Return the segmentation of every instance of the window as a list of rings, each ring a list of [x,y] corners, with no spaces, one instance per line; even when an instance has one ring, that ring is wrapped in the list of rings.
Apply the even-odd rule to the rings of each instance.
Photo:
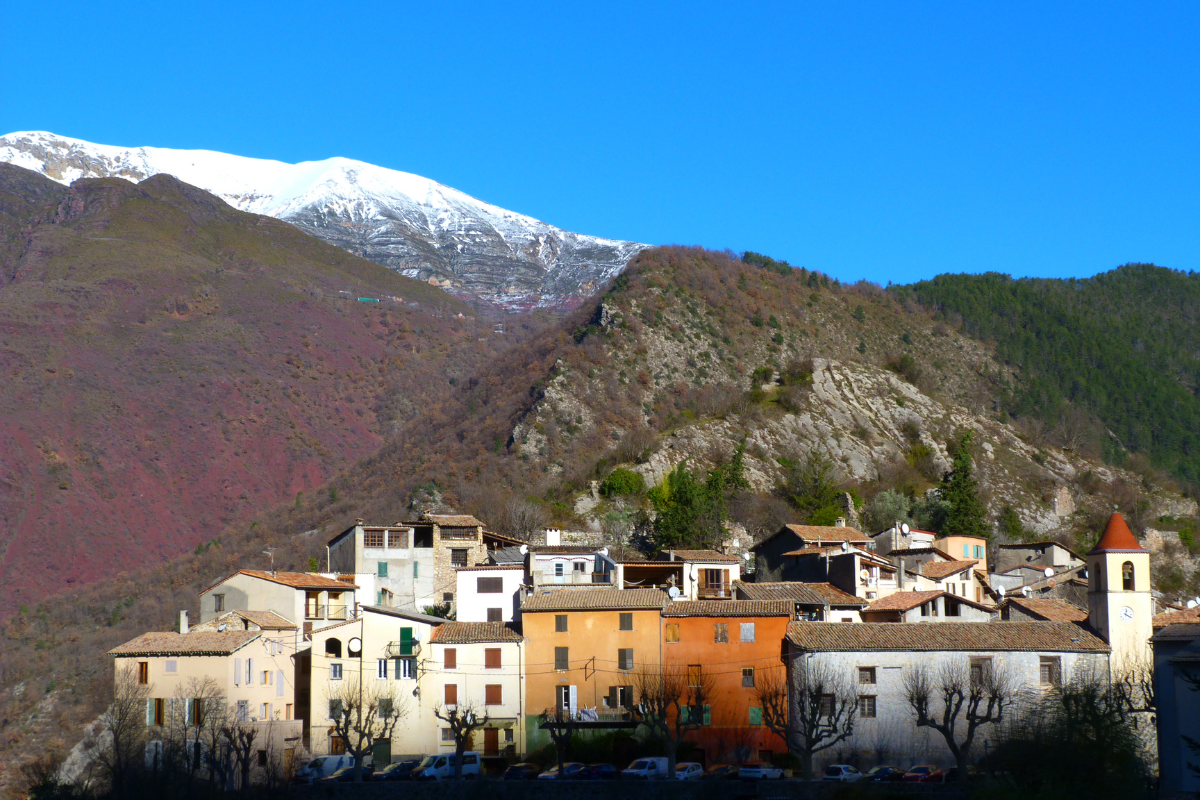
[[[388,679],[388,659],[377,659],[377,679]]]
[[[484,668],[491,669],[496,669],[501,668],[501,648],[487,648],[484,650],[485,660]]]
[[[388,720],[394,715],[394,703],[392,698],[383,697],[378,699],[378,707],[377,714],[379,719]]]
[[[267,767],[267,752],[264,748],[257,751],[257,765],[260,767]]]
[[[454,598],[454,592],[443,592],[443,602],[453,602]]]
[[[569,669],[569,665],[568,652],[569,648],[565,647],[555,647],[555,669],[560,671]]]
[[[861,695],[858,700],[858,714],[860,718],[876,718],[876,696],[872,695]]]
[[[454,733],[452,729],[448,728],[442,728],[441,731],[441,740],[444,742],[454,742],[455,740]]]
[[[609,693],[607,699],[610,708],[626,708],[632,706],[633,702],[633,687],[629,686],[610,686]]]
[[[740,623],[740,640],[744,643],[752,643],[756,641],[756,630],[755,623],[751,622]]]
[[[238,700],[236,707],[236,717],[238,722],[249,722],[249,708],[247,700]]]
[[[411,680],[415,678],[415,658],[399,658],[395,660],[395,679],[400,680]]]
[[[225,606],[224,602],[225,598],[225,594],[213,594],[213,600],[214,612],[222,612],[225,610]]]
[[[444,705],[451,706],[457,705],[458,697],[457,688],[457,684],[446,684],[444,688]]]
[[[369,531],[364,533],[364,548],[384,548],[384,531]]]
[[[444,669],[457,669],[457,655],[456,648],[448,648],[444,650]]]
[[[400,654],[406,656],[413,655],[415,642],[413,634],[413,628],[409,627],[402,627],[400,630]]]
[[[259,716],[259,720],[265,721],[270,719],[270,708],[269,703],[261,703],[260,706]]]
[[[341,641],[336,638],[328,638],[325,643],[325,655],[328,657],[340,658],[342,654]]]
[[[861,684],[874,684],[877,682],[876,671],[876,667],[859,667],[858,671],[859,675],[858,682]]]
[[[728,627],[727,623],[715,623],[714,626],[715,632],[714,641],[717,643],[728,643]]]
[[[688,665],[688,685],[692,688],[699,687],[702,679],[702,665]]]
[[[173,674],[177,673],[177,661],[175,660],[169,659],[164,662],[164,673],[169,674]]]
[[[163,726],[165,723],[165,718],[166,700],[163,698],[154,698],[152,701],[152,724],[156,726]],[[242,704],[247,701],[241,701]]]
[[[568,632],[568,616],[564,614],[555,615],[555,632]]]
[[[964,542],[963,547],[963,557],[969,557],[970,555],[969,548],[970,546]]]
[[[512,728],[505,728],[504,731],[504,738],[505,742],[509,744],[513,743],[514,739],[514,732]]]
[[[970,682],[972,687],[978,687],[983,685],[986,680],[990,675],[991,669],[991,658],[972,658],[970,662]]]
[[[751,706],[749,709],[749,726],[762,726],[762,708]]]
[[[624,671],[631,671],[634,667],[634,652],[632,648],[622,648],[618,650],[618,669]]]
[[[339,699],[330,699],[328,705],[328,718],[336,720],[342,716],[343,710],[342,701]]]
[[[477,577],[477,593],[482,594],[499,594],[503,592],[503,579],[499,577]]]
[[[285,711],[284,720],[294,720],[294,711],[293,704],[289,704],[285,704]]]
[[[573,568],[573,572],[580,573],[585,573],[586,564],[583,562],[573,562],[572,566]]]
[[[390,548],[407,548],[407,531],[403,530],[387,531],[387,546]]]
[[[555,565],[555,573],[554,573],[556,577],[563,577],[565,573],[564,570],[564,564],[561,562],[556,562]]]
[[[345,753],[345,742],[343,738],[339,736],[330,736],[330,751],[332,755],[340,755]]]
[[[262,670],[261,673],[261,680],[260,684],[265,686],[269,685],[273,685],[273,672],[269,670]]]
[[[454,567],[464,567],[468,566],[468,550],[456,548],[451,550],[451,565]]]
[[[148,685],[149,682],[148,677],[148,662],[143,661],[138,663],[138,685]]]
[[[978,559],[983,557],[983,546],[975,545],[973,548],[973,557]]]
[[[751,667],[749,668],[742,668],[742,687],[751,688],[755,687],[755,669]]]
[[[339,663],[330,664],[330,680],[341,680],[343,676],[343,665]]]
[[[503,608],[487,608],[487,622],[503,622]]]
[[[820,696],[819,711],[819,716],[828,718],[833,716],[835,707],[835,696],[832,694],[824,694]]]
[[[1122,582],[1124,591],[1135,591],[1134,572],[1134,568],[1132,562],[1127,561],[1122,564]]]
[[[1060,683],[1061,669],[1061,659],[1058,657],[1040,657],[1039,661],[1040,683],[1043,686],[1055,686]]]
[[[678,643],[680,639],[680,627],[678,623],[667,623],[665,626],[665,641],[668,643]]]
[[[628,612],[623,612],[619,614],[619,630],[624,631],[633,631],[633,614]]]
[[[385,561],[380,561],[377,565],[377,573],[378,577],[388,577],[388,563]]]
[[[502,685],[498,684],[487,684],[485,687],[485,697],[484,701],[485,705],[500,705],[503,703],[502,696]]]

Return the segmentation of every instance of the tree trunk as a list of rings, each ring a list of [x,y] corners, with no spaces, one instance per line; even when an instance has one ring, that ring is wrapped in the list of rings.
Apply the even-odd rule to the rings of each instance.
[[[456,743],[455,754],[455,771],[454,775],[456,780],[462,777],[463,756],[468,738],[470,734],[468,731],[465,737],[460,736]]]
[[[362,783],[362,767],[364,758],[364,754],[356,752],[355,757],[354,782],[357,783]]]
[[[806,781],[810,781],[814,779],[813,770],[813,754],[810,750],[804,749],[801,754],[804,778]]]

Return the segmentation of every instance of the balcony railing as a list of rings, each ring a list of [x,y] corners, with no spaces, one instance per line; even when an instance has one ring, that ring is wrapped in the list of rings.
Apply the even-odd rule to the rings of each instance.
[[[697,595],[699,599],[728,599],[732,597],[730,586],[727,584],[701,584],[697,590]]]
[[[344,620],[348,619],[347,612],[348,607],[344,604],[331,604],[327,605],[310,605],[306,606],[305,617],[308,620]]]
[[[560,575],[544,572],[533,572],[536,585],[609,585],[612,581],[612,573],[598,572],[591,573],[571,571]]]
[[[545,709],[545,716],[552,721],[603,722],[625,722],[633,720],[633,715],[631,710],[627,708],[612,708],[601,707],[597,708],[577,708],[573,710],[549,708]]]

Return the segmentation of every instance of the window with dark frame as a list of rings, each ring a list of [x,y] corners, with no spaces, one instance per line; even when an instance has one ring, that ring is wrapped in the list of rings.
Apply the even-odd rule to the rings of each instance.
[[[369,531],[364,533],[364,548],[384,548],[384,531]]]
[[[1039,658],[1039,670],[1040,684],[1045,687],[1050,687],[1059,685],[1061,681],[1061,657],[1049,657],[1043,656]]]
[[[714,623],[714,643],[728,643],[728,627],[727,623]]]
[[[622,648],[618,650],[618,669],[624,671],[630,671],[634,669],[634,652],[632,648]]]
[[[457,669],[457,653],[456,648],[446,648],[444,651],[444,669]]]
[[[457,705],[458,699],[457,684],[445,684],[444,689],[444,705],[451,706]]]
[[[555,647],[555,669],[559,671],[564,671],[569,669],[569,648],[565,647]]]
[[[149,681],[148,674],[148,662],[143,661],[138,663],[138,685],[148,685]]]
[[[568,615],[563,614],[555,615],[555,632],[568,632]]]
[[[619,630],[624,631],[633,631],[633,614],[630,612],[621,612],[619,615]]]
[[[861,684],[874,684],[877,682],[876,677],[876,667],[859,667],[859,678],[858,682]]]
[[[214,612],[224,612],[224,606],[225,594],[213,594]]]
[[[468,550],[464,549],[451,549],[451,565],[454,567],[464,567],[468,566]]]
[[[485,658],[485,663],[484,665],[486,669],[498,669],[502,667],[501,658],[501,648],[485,648],[484,652]]]
[[[991,668],[991,658],[971,658],[969,670],[970,681],[971,687],[979,687],[983,685],[990,674]]]
[[[477,593],[482,594],[498,594],[503,593],[503,579],[499,577],[477,577]]]
[[[487,622],[503,622],[503,608],[487,608]]]
[[[755,687],[755,671],[753,667],[742,668],[742,687],[751,688]]]
[[[395,530],[387,532],[387,544],[388,548],[407,548],[407,530]]]
[[[876,718],[876,696],[872,695],[861,695],[858,701],[858,715],[862,718]]]
[[[500,705],[503,703],[502,696],[502,685],[498,684],[487,684],[485,687],[485,705]]]

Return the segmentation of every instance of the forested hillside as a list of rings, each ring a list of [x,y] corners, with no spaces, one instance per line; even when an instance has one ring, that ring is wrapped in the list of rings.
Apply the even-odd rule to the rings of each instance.
[[[913,298],[973,336],[993,343],[999,356],[1020,372],[1020,379],[1008,384],[998,398],[1003,410],[1014,418],[1032,418],[1049,425],[1068,425],[1079,408],[1093,414],[1104,426],[1077,432],[1080,446],[1099,448],[1110,462],[1122,463],[1127,452],[1145,454],[1155,464],[1192,484],[1200,480],[1200,274],[1144,264],[1129,264],[1089,279],[1015,279],[1000,274],[940,276],[930,281],[892,289],[899,299]]]

